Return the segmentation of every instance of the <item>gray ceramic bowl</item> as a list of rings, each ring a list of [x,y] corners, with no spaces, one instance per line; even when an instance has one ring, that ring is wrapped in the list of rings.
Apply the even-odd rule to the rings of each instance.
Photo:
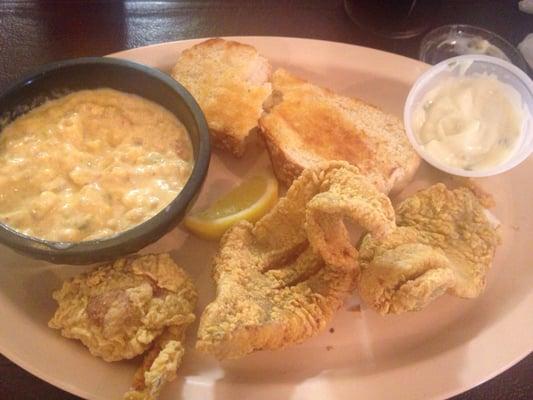
[[[197,103],[186,89],[167,75],[155,69],[128,61],[110,58],[79,58],[46,65],[24,77],[12,85],[0,95],[0,119],[3,125],[50,98],[54,98],[72,91],[105,87],[139,95],[161,105],[173,113],[186,127],[192,143],[195,162],[191,176],[180,193],[167,207],[151,218],[129,230],[108,238],[73,243],[53,242],[26,236],[0,223],[0,242],[25,255],[55,263],[78,264],[85,264],[109,260],[137,251],[155,241],[177,225],[195,199],[202,185],[208,170],[210,155],[210,143],[209,134],[205,118]]]

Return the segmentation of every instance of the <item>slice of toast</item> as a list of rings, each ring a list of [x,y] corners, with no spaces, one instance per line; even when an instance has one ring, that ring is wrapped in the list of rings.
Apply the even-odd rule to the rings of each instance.
[[[295,77],[283,69],[277,69],[272,76],[273,94],[265,104],[267,113],[262,116],[259,123],[276,175],[281,182],[288,186],[306,168],[315,163],[328,160],[345,160],[356,166],[384,193],[401,190],[410,182],[420,163],[420,159],[410,144],[400,120],[360,100],[344,97]]]
[[[268,81],[271,73],[271,67],[267,59],[261,56],[254,47],[240,43],[217,38],[205,41],[183,51],[172,71],[171,76],[186,87],[197,101],[205,115],[211,134],[214,145],[229,151],[238,157],[242,156],[245,150],[245,141],[251,130],[257,127],[257,123],[262,111],[262,105],[264,101],[271,93],[271,85]]]

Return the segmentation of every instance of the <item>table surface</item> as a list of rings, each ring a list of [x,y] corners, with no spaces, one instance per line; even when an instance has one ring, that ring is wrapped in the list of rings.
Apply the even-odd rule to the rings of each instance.
[[[99,56],[126,49],[162,42],[200,37],[242,35],[261,35],[303,37],[351,43],[380,49],[416,58],[422,35],[411,39],[395,40],[375,36],[355,26],[345,13],[342,0],[248,1],[244,0],[164,1],[103,1],[67,0],[63,1],[25,0],[3,0],[0,4],[0,90],[24,72],[41,64],[66,58],[84,56]],[[516,46],[533,28],[533,16],[518,12],[517,0],[445,0],[440,7],[436,6],[433,27],[450,23],[463,23],[475,25],[494,31]],[[533,392],[533,353],[526,358],[494,379],[453,398],[455,400],[494,399],[530,399]],[[34,377],[0,355],[0,399],[72,400],[78,397],[66,393]]]

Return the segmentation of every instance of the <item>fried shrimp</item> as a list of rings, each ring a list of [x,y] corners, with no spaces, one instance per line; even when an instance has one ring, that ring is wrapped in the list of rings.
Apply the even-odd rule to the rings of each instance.
[[[169,328],[158,338],[153,346],[145,356],[142,364],[137,371],[134,377],[132,387],[124,396],[124,400],[156,400],[164,383],[174,380],[176,376],[176,372],[181,363],[185,350],[182,344],[187,326],[175,326]]]

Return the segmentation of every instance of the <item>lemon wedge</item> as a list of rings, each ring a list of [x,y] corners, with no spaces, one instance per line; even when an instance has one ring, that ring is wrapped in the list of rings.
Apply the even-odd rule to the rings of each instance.
[[[190,215],[185,218],[184,223],[187,228],[193,233],[205,239],[219,239],[226,230],[237,222],[244,220],[255,222],[268,212],[278,200],[278,181],[272,176],[261,175],[250,177],[229,192],[218,199],[210,206],[206,209]]]

